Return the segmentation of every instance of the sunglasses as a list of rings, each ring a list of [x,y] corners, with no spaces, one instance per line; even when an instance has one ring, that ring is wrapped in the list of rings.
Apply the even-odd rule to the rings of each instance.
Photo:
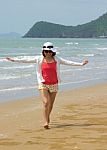
[[[45,53],[52,53],[52,51],[50,50],[44,50]]]
[[[49,48],[49,49],[54,47],[52,46],[43,46],[43,48]]]

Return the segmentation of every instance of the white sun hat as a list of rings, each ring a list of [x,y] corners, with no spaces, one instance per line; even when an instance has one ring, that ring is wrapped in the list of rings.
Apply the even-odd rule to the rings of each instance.
[[[56,48],[55,50],[53,44],[54,43],[48,42],[47,42],[43,44],[43,50],[50,50],[54,52],[57,52]]]

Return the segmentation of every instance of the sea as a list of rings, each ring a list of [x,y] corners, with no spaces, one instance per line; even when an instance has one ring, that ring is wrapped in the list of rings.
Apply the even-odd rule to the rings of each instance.
[[[96,39],[92,38],[84,38],[86,39],[78,38],[24,38],[6,38],[0,37],[0,103],[1,103],[13,100],[20,100],[24,98],[28,98],[38,96],[39,94],[36,76],[36,64],[34,63],[22,63],[10,62],[6,60],[6,57],[12,57],[20,59],[24,58],[32,58],[37,55],[41,55],[43,42],[44,43],[48,41],[52,42],[57,50],[57,55],[65,59],[74,61],[81,62],[85,59],[88,59],[89,63],[86,65],[82,67],[61,65],[60,69],[61,79],[61,83],[59,83],[59,91],[64,91],[79,88],[88,86],[93,85],[99,83],[103,83],[107,82],[107,39],[105,38],[100,38]]]

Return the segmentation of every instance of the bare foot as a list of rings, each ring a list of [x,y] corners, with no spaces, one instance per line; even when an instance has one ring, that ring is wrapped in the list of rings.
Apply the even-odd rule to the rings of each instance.
[[[47,124],[45,124],[44,127],[45,129],[49,129],[49,125]]]

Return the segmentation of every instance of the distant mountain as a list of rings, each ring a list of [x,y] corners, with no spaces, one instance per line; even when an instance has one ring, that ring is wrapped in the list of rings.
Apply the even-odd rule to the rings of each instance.
[[[0,37],[20,37],[22,36],[18,33],[14,32],[12,32],[8,33],[0,34]]]
[[[41,21],[34,24],[32,28],[22,37],[27,38],[92,38],[107,37],[107,13],[104,14],[97,19],[85,24],[74,26],[66,26],[58,24],[56,24],[48,22]]]

